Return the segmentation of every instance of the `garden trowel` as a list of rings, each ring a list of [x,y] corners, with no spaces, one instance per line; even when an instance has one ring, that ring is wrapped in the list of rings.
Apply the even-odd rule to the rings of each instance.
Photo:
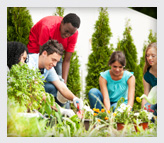
[[[79,109],[79,103],[80,102],[76,101],[77,107],[77,111],[78,109],[77,114],[80,119],[84,118],[83,117],[82,113],[83,114],[82,110]]]

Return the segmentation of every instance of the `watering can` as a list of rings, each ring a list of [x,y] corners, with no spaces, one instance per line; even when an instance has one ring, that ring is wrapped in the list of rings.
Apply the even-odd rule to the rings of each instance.
[[[153,104],[153,105],[157,103],[157,86],[154,86],[150,91],[147,97],[144,93],[140,98],[140,99],[145,98],[146,99],[148,103]]]

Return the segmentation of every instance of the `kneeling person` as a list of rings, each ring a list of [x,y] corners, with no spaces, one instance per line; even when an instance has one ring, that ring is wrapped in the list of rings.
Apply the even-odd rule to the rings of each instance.
[[[40,52],[39,54],[31,54],[30,53],[27,65],[28,63],[29,68],[39,69],[41,73],[43,76],[43,80],[44,80],[48,81],[44,84],[49,84],[49,86],[45,86],[46,93],[47,92],[53,94],[55,98],[55,100],[60,106],[64,106],[57,100],[56,95],[57,97],[57,90],[67,99],[73,101],[75,107],[77,108],[77,106],[76,102],[79,102],[79,108],[82,109],[83,103],[83,101],[75,96],[65,85],[59,78],[54,68],[52,67],[56,66],[57,62],[60,61],[61,57],[63,54],[63,46],[55,40],[50,40],[47,42],[41,47]]]

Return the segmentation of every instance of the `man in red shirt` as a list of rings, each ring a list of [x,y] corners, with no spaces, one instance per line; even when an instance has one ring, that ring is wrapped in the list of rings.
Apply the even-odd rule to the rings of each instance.
[[[65,52],[64,58],[62,63],[62,58],[55,68],[56,71],[58,75],[62,76],[62,79],[63,77],[65,83],[67,82],[67,78],[69,70],[70,64],[70,60],[75,47],[77,41],[78,33],[77,29],[79,28],[80,24],[80,19],[76,14],[70,13],[63,18],[59,16],[48,16],[43,18],[32,27],[30,33],[29,38],[29,42],[27,46],[29,51],[29,53],[39,53],[40,47],[41,46],[49,40],[52,39],[56,40],[63,45]]]

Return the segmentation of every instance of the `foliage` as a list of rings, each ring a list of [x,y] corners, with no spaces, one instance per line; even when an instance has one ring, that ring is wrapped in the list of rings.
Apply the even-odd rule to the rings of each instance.
[[[85,130],[84,123],[84,119],[80,120],[77,115],[72,116],[71,118],[63,117],[62,118],[61,122],[55,121],[52,125],[52,123],[48,124],[49,120],[48,118],[44,119],[40,117],[35,117],[19,116],[18,112],[19,113],[25,110],[27,108],[24,106],[20,106],[20,105],[14,98],[10,99],[8,99],[8,108],[7,129],[7,134],[9,138],[9,136],[16,137],[16,136],[23,137],[118,137],[127,136],[125,137],[131,136],[135,137],[140,136],[149,136],[156,137],[157,135],[157,123],[150,123],[148,129],[144,131],[145,130],[141,130],[140,134],[136,133],[134,130],[134,125],[132,124],[126,124],[123,131],[117,131],[115,127],[115,123],[113,119],[112,113],[107,114],[110,115],[108,120],[102,120],[101,118],[94,120],[90,122],[89,130]],[[104,114],[103,110],[99,112]]]
[[[43,82],[41,74],[38,70],[39,69],[34,70],[29,68],[27,64],[23,64],[19,63],[20,64],[13,65],[11,69],[8,73],[7,84],[7,89],[8,99],[13,98],[21,105],[19,106],[24,106],[26,107],[28,112],[30,112],[34,109],[40,109],[41,113],[46,113],[50,116],[51,113],[53,112],[51,108],[54,104],[54,100],[53,95],[46,93],[44,88],[43,86]],[[42,98],[45,96],[45,99]]]
[[[137,124],[142,123],[150,122],[151,119],[155,117],[154,116],[152,112],[148,112],[147,110],[143,109],[139,110],[139,112],[135,113],[134,114],[134,118],[133,119],[134,123],[139,123]]]
[[[87,66],[88,74],[86,77],[86,95],[88,95],[89,90],[92,88],[99,88],[99,80],[100,72],[102,72],[108,69],[108,61],[113,49],[112,45],[110,45],[110,48],[108,47],[110,38],[112,35],[111,30],[109,26],[109,20],[108,15],[107,8],[101,8],[99,13],[99,17],[97,21],[96,20],[95,28],[94,26],[95,31],[92,36],[92,52],[89,56],[88,58],[88,62]]]
[[[78,97],[80,97],[81,87],[81,85],[80,78],[81,80],[80,75],[79,68],[80,66],[77,53],[76,50],[73,54],[72,52],[70,67],[67,81],[67,87]]]
[[[66,123],[66,124],[70,126],[71,133],[71,137],[74,133],[74,132],[80,128],[80,123],[79,125],[80,121],[80,120],[77,115],[72,116],[69,120],[67,118]],[[65,119],[66,119],[66,118],[65,117]]]
[[[94,111],[90,108],[90,106],[88,102],[88,100],[84,99],[83,101],[84,107],[83,105],[82,113],[83,119],[92,120],[93,120],[94,116],[93,115]],[[75,110],[75,112],[76,112],[76,111]]]
[[[29,12],[26,7],[8,7],[7,10],[7,41],[18,41],[24,43],[26,46],[28,43],[28,39],[30,31],[31,28],[33,24],[31,16]]]
[[[101,111],[99,111],[99,109],[95,109],[95,108],[93,108],[93,111],[95,111],[95,113],[93,114],[95,118],[96,117],[97,121],[100,122],[101,121],[102,122],[103,121],[109,122],[110,114],[111,112],[110,111],[105,111],[105,109],[101,109]],[[102,119],[100,120],[100,119]],[[95,119],[94,120],[95,120]],[[101,121],[102,120],[102,121]]]
[[[26,106],[22,105],[21,107],[20,104],[13,98],[9,98],[8,101],[7,108],[8,106],[7,119],[7,136],[10,137],[27,137],[44,136],[46,135],[46,131],[45,129],[47,122],[47,120],[40,120],[39,118],[35,117],[29,118],[31,117],[20,116],[19,113],[24,112],[26,110]]]
[[[56,12],[52,15],[59,16],[63,17],[64,15],[64,8],[60,7],[57,7],[56,10]]]
[[[148,116],[148,112],[145,110],[141,109],[139,113],[138,119],[140,119],[144,124],[144,122],[148,122],[149,121]]]
[[[119,106],[121,107],[119,108],[114,112],[115,116],[114,121],[117,123],[124,123],[125,124],[133,122],[132,121],[132,117],[133,117],[131,113],[130,115],[130,106],[127,105],[123,103]]]
[[[129,19],[126,24],[125,30],[123,34],[123,38],[122,40],[118,42],[117,49],[115,50],[120,50],[124,52],[126,59],[126,64],[125,69],[126,69],[131,72],[134,72],[135,80],[136,81],[135,88],[135,96],[139,96],[140,97],[143,93],[142,75],[142,70],[138,64],[137,55],[137,51],[135,46],[133,42],[133,39],[131,35],[131,31],[132,29],[130,25],[129,24]],[[139,103],[135,101],[134,102],[133,110],[137,110],[141,108],[141,107],[140,103]]]

